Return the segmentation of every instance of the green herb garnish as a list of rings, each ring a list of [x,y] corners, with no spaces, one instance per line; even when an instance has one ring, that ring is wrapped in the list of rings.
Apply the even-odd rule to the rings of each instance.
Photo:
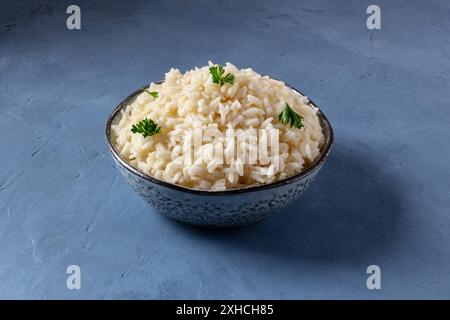
[[[295,127],[299,129],[303,127],[303,117],[295,112],[289,105],[287,102],[284,109],[278,116],[279,121],[283,124],[287,124],[289,123],[291,127]]]
[[[131,131],[134,133],[140,133],[145,137],[153,136],[154,135],[160,133],[161,129],[161,127],[155,123],[152,119],[149,119],[145,118],[132,126]]]
[[[220,65],[216,65],[209,68],[210,74],[211,74],[213,83],[217,83],[221,85],[221,86],[226,83],[234,84],[233,83],[235,78],[233,74],[228,73],[224,76],[225,71],[224,67]]]
[[[154,91],[150,91],[146,89],[142,89],[154,98],[158,98],[158,92]]]

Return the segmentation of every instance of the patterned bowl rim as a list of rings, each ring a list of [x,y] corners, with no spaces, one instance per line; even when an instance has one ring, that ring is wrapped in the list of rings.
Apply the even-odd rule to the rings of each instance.
[[[111,141],[111,125],[113,120],[120,110],[131,102],[139,94],[143,92],[145,88],[148,88],[150,84],[148,84],[135,91],[123,100],[112,112],[107,121],[105,131],[105,136],[106,142],[112,155],[122,167],[131,173],[138,176],[143,179],[155,184],[179,191],[200,195],[215,196],[221,196],[247,193],[271,189],[286,185],[291,184],[308,176],[320,169],[323,164],[329,156],[334,140],[334,134],[331,125],[325,115],[311,99],[309,105],[318,109],[318,115],[320,123],[324,132],[325,140],[322,148],[320,157],[313,162],[306,170],[282,180],[277,181],[272,183],[255,186],[218,191],[209,191],[192,189],[160,180],[144,173],[135,168],[121,157]],[[304,96],[304,94],[286,83],[286,85],[297,94]],[[159,84],[164,81],[153,82]]]

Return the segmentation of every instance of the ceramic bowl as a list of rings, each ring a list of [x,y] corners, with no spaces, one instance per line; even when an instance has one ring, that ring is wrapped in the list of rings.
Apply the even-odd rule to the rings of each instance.
[[[106,126],[106,141],[117,167],[128,183],[146,202],[158,212],[170,218],[190,224],[203,227],[220,228],[238,227],[251,224],[259,221],[291,204],[298,199],[316,177],[329,155],[333,141],[333,130],[325,115],[319,109],[318,114],[325,138],[320,155],[316,161],[303,172],[283,180],[268,184],[258,186],[222,191],[200,191],[187,188],[156,179],[134,168],[121,157],[111,141],[111,126],[116,116],[120,114],[120,110],[133,101],[143,91],[143,87],[133,93],[121,102],[114,110],[108,119]],[[290,87],[297,95],[302,93]],[[310,105],[316,106],[311,100]]]

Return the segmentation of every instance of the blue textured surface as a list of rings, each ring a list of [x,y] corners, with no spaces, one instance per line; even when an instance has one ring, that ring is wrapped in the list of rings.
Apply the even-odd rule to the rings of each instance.
[[[450,298],[450,214],[450,124],[450,40],[450,3],[446,1],[408,1],[406,7],[399,1],[377,1],[382,11],[382,30],[369,31],[365,26],[367,1],[203,1],[194,6],[182,1],[117,4],[111,1],[76,1],[82,9],[82,31],[70,31],[65,28],[66,2],[0,1],[0,298],[409,298]],[[161,79],[170,66],[183,70],[206,64],[209,59],[220,63],[228,61],[286,81],[308,94],[322,108],[334,126],[337,141],[331,157],[310,189],[288,210],[252,227],[225,231],[208,231],[185,226],[153,213],[120,177],[105,147],[103,132],[107,116],[121,99],[148,81]],[[366,268],[375,263],[382,269],[382,290],[369,291],[366,287]],[[66,290],[66,267],[72,263],[81,266],[82,290]]]

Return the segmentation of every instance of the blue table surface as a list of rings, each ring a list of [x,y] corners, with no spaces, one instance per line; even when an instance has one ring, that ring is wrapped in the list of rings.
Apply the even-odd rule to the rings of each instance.
[[[66,29],[66,1],[15,1],[0,1],[0,298],[13,299],[141,298],[310,299],[450,298],[450,194],[450,60],[450,3],[446,1],[376,1],[381,9],[381,30],[368,30],[366,25],[368,1],[149,1],[75,1],[81,8],[81,31]],[[111,111],[124,97],[145,83],[161,79],[172,66],[183,71],[207,64],[209,59],[217,63],[229,62],[281,79],[306,93],[322,108],[334,126],[336,139],[332,154],[318,178],[299,200],[283,212],[253,226],[231,230],[203,230],[183,225],[158,215],[132,191],[114,167],[104,141],[104,124]],[[66,289],[67,266],[78,265],[81,269],[81,290]],[[381,290],[367,290],[367,266],[378,265],[381,269]]]

